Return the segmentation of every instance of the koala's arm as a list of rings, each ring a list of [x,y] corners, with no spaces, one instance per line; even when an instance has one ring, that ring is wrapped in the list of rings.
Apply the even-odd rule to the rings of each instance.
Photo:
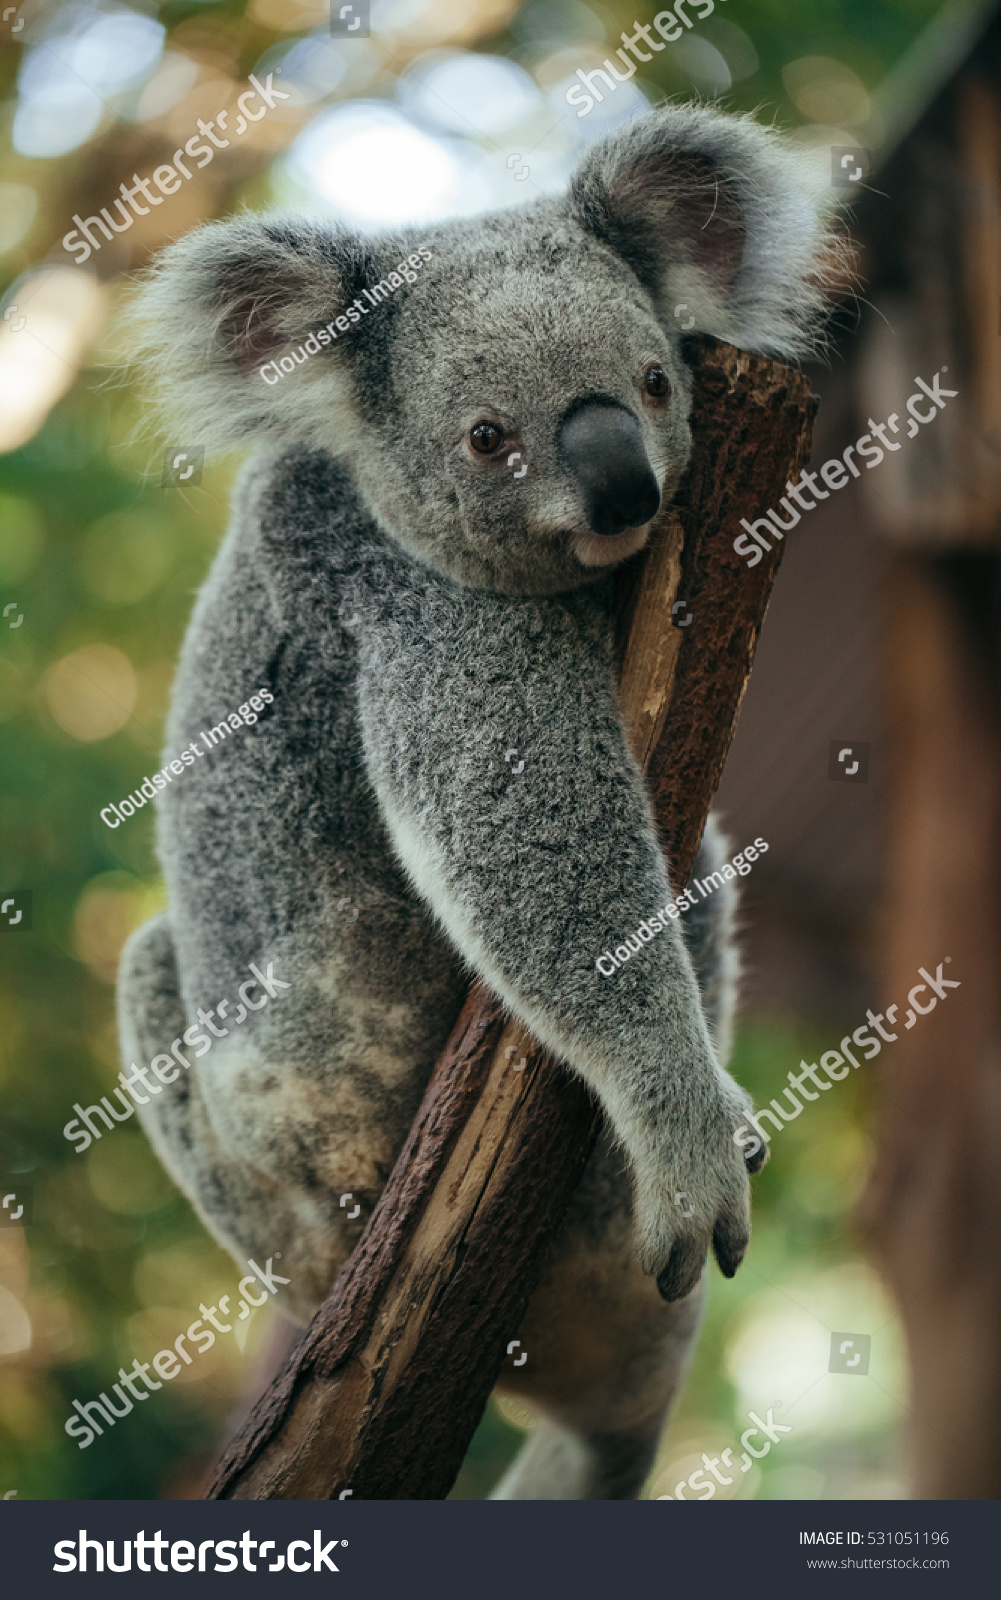
[[[361,630],[359,696],[366,766],[400,859],[459,951],[542,1042],[594,1087],[634,1164],[641,1261],[669,1299],[690,1291],[712,1240],[723,1271],[734,1272],[748,1240],[747,1182],[743,1159],[731,1137],[747,1106],[743,1093],[718,1064],[704,1019],[694,972],[676,923],[669,924],[609,979],[599,974],[595,960],[668,902],[671,890],[642,776],[627,746],[616,694],[609,619],[602,601],[589,593],[554,601],[516,600],[434,585],[407,605],[386,605]]]

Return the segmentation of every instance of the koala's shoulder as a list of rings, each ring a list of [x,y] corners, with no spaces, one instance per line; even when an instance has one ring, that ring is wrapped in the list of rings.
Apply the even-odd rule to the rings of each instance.
[[[263,542],[283,552],[294,552],[300,547],[324,546],[333,559],[356,542],[371,526],[358,498],[350,472],[345,464],[326,452],[300,447],[265,453],[249,461],[240,474],[234,493],[234,518],[237,523],[253,522]]]

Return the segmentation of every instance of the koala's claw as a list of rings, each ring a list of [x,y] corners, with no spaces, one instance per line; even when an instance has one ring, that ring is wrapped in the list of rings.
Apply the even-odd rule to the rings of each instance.
[[[662,1298],[667,1302],[673,1302],[681,1299],[692,1292],[698,1283],[703,1271],[706,1259],[705,1245],[690,1237],[686,1237],[675,1241],[667,1264],[657,1277],[657,1287]]]
[[[721,1217],[714,1228],[713,1237],[713,1251],[720,1270],[725,1277],[730,1278],[734,1276],[744,1257],[749,1243],[749,1229],[744,1221],[730,1217]]]
[[[707,1252],[704,1240],[685,1234],[674,1241],[666,1266],[657,1275],[657,1288],[662,1298],[669,1303],[685,1298],[696,1288],[705,1266]],[[719,1217],[712,1234],[712,1247],[719,1269],[725,1277],[732,1278],[743,1260],[749,1241],[749,1230],[746,1219],[739,1215],[731,1214]]]
[[[770,1155],[770,1149],[768,1144],[761,1140],[759,1149],[752,1154],[748,1153],[745,1147],[744,1159],[747,1172],[752,1175],[760,1171],[767,1162]]]

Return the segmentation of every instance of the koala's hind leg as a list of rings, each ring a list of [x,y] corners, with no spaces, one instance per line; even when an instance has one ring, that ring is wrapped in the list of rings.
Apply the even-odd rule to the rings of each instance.
[[[260,1175],[246,1162],[235,1161],[219,1143],[202,1093],[196,1063],[138,1108],[141,1122],[162,1163],[194,1205],[208,1228],[238,1259],[259,1248],[251,1231],[265,1201],[270,1209],[276,1209],[275,1197],[264,1194]],[[128,941],[123,951],[118,982],[119,1032],[124,1061],[149,1062],[182,1035],[188,1023],[181,1000],[173,940],[168,915],[162,914],[143,925]],[[245,1238],[237,1236],[238,1218],[249,1224]],[[185,1048],[183,1054],[191,1060],[191,1051]]]
[[[547,1271],[518,1332],[526,1363],[519,1370],[506,1365],[497,1388],[529,1403],[540,1421],[492,1497],[551,1499],[635,1499],[653,1465],[662,1428],[690,1360],[701,1314],[702,1285],[681,1301],[667,1304],[637,1264],[632,1236],[631,1185],[624,1155],[606,1134],[592,1158],[570,1208]]]

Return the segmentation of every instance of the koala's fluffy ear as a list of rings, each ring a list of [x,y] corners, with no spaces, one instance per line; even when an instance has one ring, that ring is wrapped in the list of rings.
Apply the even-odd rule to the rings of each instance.
[[[367,280],[365,246],[351,234],[299,218],[272,216],[206,224],[167,249],[146,275],[125,318],[125,335],[159,392],[163,411],[188,439],[214,450],[243,444],[256,437],[330,444],[350,433],[354,421],[350,386],[351,339],[341,336],[320,347],[293,371],[269,383],[260,373],[261,365],[282,357],[345,309]]]
[[[581,223],[625,259],[654,298],[661,316],[671,323],[676,305],[684,303],[696,329],[746,348],[788,359],[812,354],[827,305],[823,288],[834,272],[838,249],[824,212],[832,205],[809,158],[789,146],[778,134],[746,117],[727,116],[703,106],[662,107],[592,147],[578,169],[568,191],[571,209]]]

